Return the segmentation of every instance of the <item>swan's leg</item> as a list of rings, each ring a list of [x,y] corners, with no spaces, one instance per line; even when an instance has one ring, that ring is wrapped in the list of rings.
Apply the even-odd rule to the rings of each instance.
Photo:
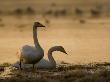
[[[32,64],[33,66],[32,72],[35,73],[36,72],[35,65],[36,64]]]
[[[22,70],[21,65],[21,59],[19,64],[20,66],[20,70]]]
[[[33,69],[36,67],[34,65],[36,64],[33,64]]]

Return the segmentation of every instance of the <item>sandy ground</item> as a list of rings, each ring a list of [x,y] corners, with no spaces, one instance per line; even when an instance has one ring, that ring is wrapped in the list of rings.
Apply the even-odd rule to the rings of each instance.
[[[110,62],[110,43],[109,45],[110,39],[110,20],[106,18],[98,19],[85,19],[87,23],[83,24],[79,23],[79,20],[77,20],[70,18],[51,18],[50,20],[50,24],[46,24],[44,19],[39,16],[34,17],[30,17],[24,16],[20,18],[12,16],[5,16],[0,18],[2,18],[2,20],[0,23],[0,63],[6,62],[13,63],[18,60],[17,59],[16,53],[19,48],[26,44],[33,45],[32,30],[32,26],[34,21],[39,21],[46,25],[46,28],[40,28],[38,29],[38,33],[39,41],[42,47],[45,51],[45,58],[47,58],[47,53],[49,48],[56,45],[60,45],[64,46],[65,49],[69,55],[68,56],[59,52],[55,52],[54,55],[55,60],[59,61],[63,61],[71,63],[81,63],[100,62]]]

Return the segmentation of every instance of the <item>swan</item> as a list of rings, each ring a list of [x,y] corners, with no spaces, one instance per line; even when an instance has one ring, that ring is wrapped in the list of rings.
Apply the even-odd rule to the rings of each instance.
[[[36,67],[40,69],[52,69],[56,68],[56,62],[53,57],[52,54],[54,51],[59,51],[64,53],[67,54],[65,50],[62,46],[53,46],[55,47],[51,47],[48,51],[48,60],[44,59],[45,58],[41,59],[37,64],[36,62]]]
[[[21,67],[21,63],[28,64],[33,64],[33,69],[34,67],[34,65],[42,59],[44,55],[44,51],[40,45],[38,41],[37,34],[37,27],[45,27],[45,26],[38,22],[34,22],[33,29],[33,34],[34,44],[35,46],[24,45],[19,51],[17,54],[20,60],[19,65],[21,70],[22,68]]]
[[[48,51],[48,60],[47,60],[43,58],[37,63],[35,64],[36,68],[41,69],[52,69],[56,68],[56,62],[53,57],[52,54],[54,51],[59,51],[64,53],[67,54],[65,50],[62,46],[53,46],[55,47],[51,47]],[[12,65],[13,67],[18,68],[19,68],[19,61],[16,62],[16,63]],[[24,64],[23,67],[26,68],[30,68],[31,67],[30,64]]]

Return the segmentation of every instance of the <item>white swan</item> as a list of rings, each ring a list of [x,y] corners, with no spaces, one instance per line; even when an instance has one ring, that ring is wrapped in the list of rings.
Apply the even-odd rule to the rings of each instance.
[[[48,60],[44,59],[44,58],[39,61],[39,62],[35,64],[36,67],[40,69],[51,69],[56,68],[56,62],[53,57],[52,54],[52,52],[56,51],[60,51],[66,54],[67,54],[65,50],[62,46],[53,46],[55,47],[51,47],[48,52]],[[19,68],[19,61],[17,62],[11,66],[18,68]],[[23,67],[26,68],[30,68],[32,66],[29,64],[23,64]]]
[[[50,69],[56,68],[56,62],[53,57],[52,54],[52,52],[57,51],[63,52],[63,53],[67,54],[65,50],[62,46],[53,46],[55,47],[51,47],[48,51],[48,60],[44,59],[44,58],[39,61],[36,65],[37,68]]]
[[[34,67],[34,65],[42,59],[44,55],[44,51],[41,47],[38,41],[37,34],[37,27],[46,27],[44,26],[38,22],[35,22],[33,26],[33,36],[35,48],[34,46],[24,45],[20,50],[20,52],[18,52],[18,56],[20,60],[19,66],[20,64],[20,69],[22,69],[21,66],[21,62],[25,64],[33,64],[33,69]]]

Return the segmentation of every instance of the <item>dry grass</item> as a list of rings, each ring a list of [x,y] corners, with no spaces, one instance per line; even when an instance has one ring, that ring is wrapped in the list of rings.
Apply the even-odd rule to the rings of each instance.
[[[37,82],[35,81],[40,82],[62,82],[60,81],[65,82],[108,82],[110,81],[110,65],[107,63],[101,63],[103,64],[96,63],[96,64],[80,65],[63,65],[59,66],[55,69],[51,70],[45,70],[41,69],[35,70],[20,70],[9,66],[9,64],[4,64],[0,65],[3,67],[4,65],[4,70],[0,71],[0,82],[16,82],[14,81],[19,82]],[[62,71],[61,69],[62,66]],[[109,69],[106,68],[108,68],[109,66]]]

